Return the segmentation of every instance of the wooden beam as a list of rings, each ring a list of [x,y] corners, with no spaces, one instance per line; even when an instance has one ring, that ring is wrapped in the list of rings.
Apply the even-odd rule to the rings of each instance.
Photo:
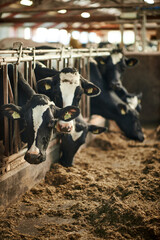
[[[93,22],[110,21],[116,20],[114,16],[105,15],[103,16],[90,16],[92,17],[85,19],[87,18],[83,18],[80,16],[58,16],[44,17],[36,18],[33,16],[34,17],[20,18],[2,18],[0,19],[0,23],[17,23],[38,22],[36,23],[40,22],[44,23],[49,22],[54,22],[58,23],[67,22],[84,22],[82,23]]]
[[[41,12],[48,12],[62,10],[60,9],[64,8],[68,11],[84,11],[95,10],[105,8],[115,8],[131,10],[131,11],[136,10],[143,10],[144,7],[146,11],[147,10],[150,10],[148,9],[155,10],[157,9],[153,7],[160,7],[160,3],[156,3],[151,6],[150,6],[146,3],[131,3],[129,4],[118,4],[102,5],[98,7],[83,7],[77,6],[79,7],[73,7],[65,6],[65,5],[61,7],[52,7],[44,9],[40,8],[29,8],[31,7],[22,8],[18,9],[8,8],[1,10],[0,11],[1,12],[6,12],[4,13],[11,12],[22,13],[26,13]]]
[[[98,22],[103,22],[103,21],[108,23],[110,22],[117,23],[115,22],[122,23],[133,23],[134,21],[134,19],[122,20],[124,19],[119,19],[113,16],[107,15],[103,15],[99,16],[92,16],[89,18],[83,18],[80,16],[55,16],[43,17],[35,18],[34,16],[26,18],[2,18],[0,19],[0,23],[32,23],[30,22],[37,23],[44,23],[48,22],[53,23],[61,23],[65,22],[70,23],[79,22],[83,23]],[[160,14],[156,16],[147,16],[147,22],[153,21],[155,22],[159,22],[160,18]],[[140,18],[139,21],[142,21]]]

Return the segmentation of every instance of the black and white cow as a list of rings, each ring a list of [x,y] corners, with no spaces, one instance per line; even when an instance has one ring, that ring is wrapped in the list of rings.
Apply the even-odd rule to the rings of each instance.
[[[71,106],[66,107],[61,109],[55,105],[55,103],[49,99],[46,95],[40,94],[36,94],[34,91],[24,79],[22,75],[19,72],[18,82],[20,90],[19,92],[23,97],[23,92],[27,93],[28,99],[27,103],[19,106],[11,103],[7,104],[1,106],[1,114],[13,120],[22,119],[25,123],[25,133],[27,137],[28,149],[24,157],[26,161],[32,164],[38,164],[46,160],[46,150],[48,146],[52,132],[57,120],[69,121],[78,116],[80,111],[77,107]]]
[[[35,71],[36,79],[42,78],[37,83],[38,92],[41,93],[45,94],[59,107],[65,107],[69,105],[76,106],[78,107],[79,105],[80,100],[83,93],[91,97],[92,97],[96,96],[100,94],[100,90],[97,86],[83,78],[79,73],[76,68],[72,68],[68,67],[61,70],[56,73],[55,69],[51,69],[45,68],[39,65],[37,65]],[[67,122],[69,123],[64,123],[63,121],[59,121],[57,125],[58,130],[62,132],[69,132],[72,130],[73,126],[73,121]],[[41,78],[40,76],[41,73]]]
[[[87,124],[84,120],[82,116],[81,115],[72,121],[74,121],[74,128],[71,132],[70,134],[61,134],[60,141],[60,158],[59,163],[64,166],[67,167],[68,167],[72,166],[75,154],[76,154],[81,145],[83,145],[85,142],[88,132],[90,132],[94,134],[99,134],[107,130],[105,129],[107,128],[91,124]]]
[[[37,79],[39,80],[40,74],[44,77],[45,74],[49,76],[49,77],[41,80],[37,83],[38,87],[38,91],[45,94],[51,98],[55,102],[57,106],[65,106],[69,104],[73,105],[78,106],[82,95],[84,93],[89,96],[93,97],[100,94],[100,89],[94,84],[88,81],[81,76],[75,68],[65,68],[57,73],[55,69],[51,70],[51,69],[44,68],[41,64],[37,64],[35,70],[35,74]],[[90,125],[85,122],[81,116],[73,120],[70,127],[63,125],[63,128],[58,124],[56,129],[60,134],[60,158],[59,163],[66,167],[72,166],[73,160],[76,153],[81,145],[85,143],[86,137],[88,132],[91,132],[95,134],[98,134],[106,130],[106,128],[94,125]],[[64,129],[66,133],[62,134],[63,129]]]
[[[95,58],[96,62],[94,63],[96,63],[104,81],[104,87],[108,90],[114,90],[119,97],[125,102],[129,104],[130,104],[130,106],[138,111],[142,110],[141,109],[141,103],[142,93],[137,94],[129,93],[122,83],[122,77],[124,72],[126,68],[131,68],[138,64],[138,60],[135,58],[127,58],[123,53],[121,49],[116,49],[112,51],[110,55],[105,57],[101,56]]]
[[[106,88],[106,83],[99,70],[96,64],[92,62],[90,64],[90,77],[91,81],[95,84],[101,89],[101,93],[100,95],[96,97],[91,99],[91,114],[97,114],[107,119],[114,120],[127,137],[131,139],[142,141],[144,140],[144,136],[142,131],[140,122],[139,118],[139,114],[136,109],[132,108],[130,104],[123,101],[114,90]]]

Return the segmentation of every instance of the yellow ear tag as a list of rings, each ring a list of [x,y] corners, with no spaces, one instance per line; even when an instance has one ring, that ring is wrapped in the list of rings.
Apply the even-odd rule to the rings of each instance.
[[[129,66],[133,66],[133,62],[131,62],[133,61],[129,62],[128,66],[129,64]]]
[[[141,103],[141,100],[139,98],[138,103]]]
[[[67,113],[64,115],[64,120],[67,120],[71,118],[71,114],[69,112],[65,112]]]
[[[20,114],[16,112],[13,112],[12,115],[13,119],[19,119],[20,118]]]
[[[99,132],[98,128],[96,131],[95,129],[92,133],[96,134],[100,133]]]
[[[100,64],[104,65],[106,63],[102,60],[101,59]]]
[[[121,114],[123,115],[127,114],[126,113],[124,109],[121,109]]]
[[[93,88],[89,88],[87,91],[89,94],[93,92]]]
[[[47,90],[51,89],[51,86],[50,85],[46,83],[45,86],[46,91]]]

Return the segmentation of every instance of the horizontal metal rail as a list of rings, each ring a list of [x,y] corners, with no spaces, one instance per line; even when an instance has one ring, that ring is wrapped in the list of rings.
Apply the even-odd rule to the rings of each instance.
[[[88,57],[105,56],[109,55],[111,50],[107,48],[101,48],[93,49],[95,48],[85,49],[77,49],[67,48],[43,50],[36,50],[33,48],[30,50],[22,50],[20,60],[19,57],[20,51],[18,50],[0,50],[0,64],[1,66],[6,64],[7,63],[11,63],[9,62],[15,63],[19,60],[20,62],[31,61],[42,61],[52,59],[59,59],[78,58]],[[12,55],[16,54],[18,56],[6,56],[8,54]],[[28,55],[28,54],[32,54],[33,55]],[[4,57],[3,55],[4,53],[5,55]]]
[[[13,103],[18,104],[18,94],[19,96],[18,87],[18,71],[21,71],[25,78],[31,86],[36,90],[36,84],[34,72],[35,61],[43,61],[45,65],[50,69],[53,65],[58,71],[62,68],[70,66],[75,67],[85,78],[89,80],[90,76],[90,67],[89,62],[90,58],[97,56],[108,56],[111,50],[104,48],[96,49],[92,48],[88,49],[76,49],[68,48],[40,50],[35,50],[35,48],[26,49],[22,49],[22,43],[18,43],[17,48],[19,49],[7,50],[0,50],[0,66],[3,70],[3,77],[2,81],[3,89],[3,96],[0,96],[3,104],[9,103]],[[24,144],[21,140],[20,135],[20,131],[19,127],[18,122],[13,122],[9,120],[5,117],[2,125],[4,138],[3,137],[4,151],[4,158],[0,160],[0,175],[2,175],[6,172],[10,171],[11,167],[9,161],[12,155],[17,154],[24,148]],[[80,104],[81,112],[84,118],[90,118],[90,98],[83,94]],[[13,82],[12,85],[8,76],[8,64],[13,64]]]

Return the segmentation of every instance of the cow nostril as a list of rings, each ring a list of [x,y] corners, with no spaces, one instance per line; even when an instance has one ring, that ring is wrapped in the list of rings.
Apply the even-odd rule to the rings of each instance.
[[[37,164],[41,163],[45,160],[43,155],[41,153],[39,154],[32,154],[27,152],[24,157],[24,158],[28,163],[33,164]]]

